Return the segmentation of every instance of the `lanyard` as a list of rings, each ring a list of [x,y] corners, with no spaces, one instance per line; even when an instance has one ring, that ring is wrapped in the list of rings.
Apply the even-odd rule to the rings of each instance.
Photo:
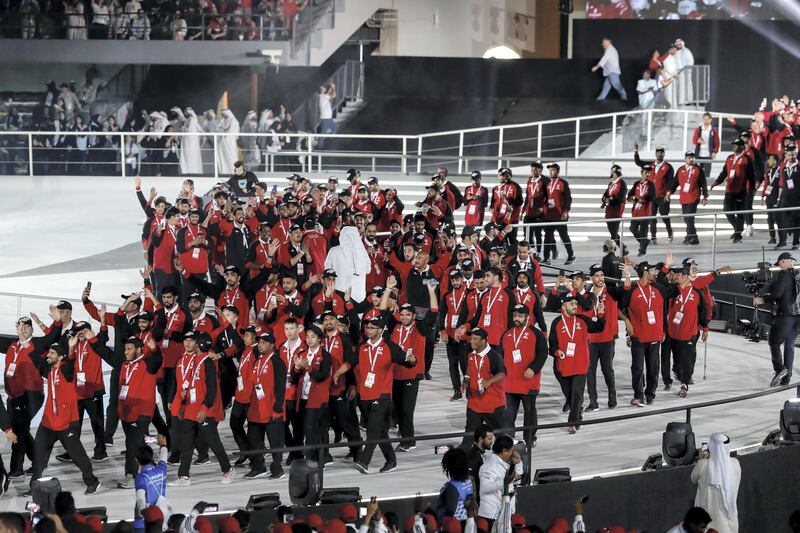
[[[557,190],[560,179],[560,177],[556,177],[556,178],[552,180],[550,184],[547,187],[549,194],[552,194]]]
[[[531,289],[527,288],[523,290],[523,289],[516,288],[518,289],[515,289],[517,296],[518,303],[521,304],[525,305],[530,295],[530,290]]]
[[[247,362],[251,357],[253,352],[253,348],[251,346],[250,349],[246,350],[245,353],[240,362],[238,370],[239,370],[239,374],[241,377],[241,371]]]
[[[140,331],[141,338],[140,336],[140,340],[142,341],[143,345],[146,345],[149,341],[149,337],[153,336],[151,332],[144,332],[143,335]]]
[[[458,302],[456,302],[455,295],[455,290],[452,292],[451,297],[454,313],[459,313],[459,310],[466,295],[466,289],[463,289],[460,297],[459,298]]]
[[[485,359],[485,355],[478,354],[477,352],[473,352],[474,356],[473,361],[477,371],[478,377],[480,378],[482,369]]]
[[[561,315],[564,325],[564,329],[570,341],[574,341],[575,334],[577,322],[577,315],[573,316],[572,332],[570,332],[567,326],[567,318],[562,311]]]
[[[642,182],[637,186],[638,194],[640,203],[646,203],[646,200],[643,198],[647,191],[647,183],[649,182]]]
[[[196,239],[198,236],[200,231],[198,226],[194,226],[197,228],[197,232],[192,232],[192,225],[188,225],[187,228],[187,233],[189,233],[190,237],[190,241]]]
[[[400,326],[398,333],[398,343],[402,349],[406,349],[405,343],[407,342],[410,335],[413,329],[413,324],[407,327],[405,326]],[[403,329],[407,330],[405,336],[403,334]]]
[[[679,289],[681,300],[680,313],[683,315],[688,299],[691,293],[692,288],[691,284],[685,294],[680,286]]]
[[[267,371],[269,362],[274,354],[274,350],[265,358],[262,356],[263,361],[259,361],[260,364],[256,364],[256,375],[259,376],[263,375]]]
[[[83,364],[88,353],[88,341],[80,341],[78,345],[78,354],[77,360],[78,364],[77,366],[79,372],[83,370]]]
[[[329,354],[332,353],[332,348],[336,347],[337,345],[337,336],[339,335],[335,335],[331,337],[327,337],[324,339],[325,345],[325,349]]]
[[[503,289],[498,287],[494,297],[492,299],[490,295],[487,295],[487,308],[485,313],[483,314],[491,314],[492,307],[493,307],[499,297],[502,290]]]
[[[380,341],[374,348],[368,341],[366,344],[367,349],[367,353],[370,364],[370,372],[374,374],[375,365],[377,361],[377,357],[378,357],[381,344]],[[373,356],[372,349],[375,348],[375,353]]]
[[[144,356],[141,356],[133,361],[126,362],[125,375],[124,381],[126,386],[128,385],[133,375],[138,367],[139,361],[141,361]]]
[[[53,366],[50,370],[49,376],[48,380],[50,389],[50,395],[54,414],[57,414],[58,410],[57,408],[56,393],[56,387],[60,382],[60,378],[57,367]]]
[[[18,341],[18,342],[13,345],[13,359],[11,363],[12,364],[16,364],[18,356],[21,352],[23,349],[27,348],[29,342],[27,342],[23,343]]]
[[[694,165],[688,165],[684,168],[686,168],[686,181],[690,183],[692,176],[694,169]]]
[[[620,178],[615,178],[611,183],[609,186],[608,191],[608,196],[613,196],[616,192]]]
[[[167,331],[172,331],[172,327],[174,323],[177,318],[177,312],[178,308],[176,304],[174,311],[168,312],[167,311],[168,316]]]
[[[232,297],[229,296],[229,292],[227,289],[225,292],[225,300],[228,306],[234,306],[235,304],[234,302],[237,300],[239,292],[239,288],[238,285]]]
[[[519,343],[524,335],[527,328],[527,323],[525,327],[524,325],[520,330],[520,335],[516,336],[512,329],[512,339],[514,344],[514,348],[516,351],[519,347]],[[515,331],[518,328],[514,328]]]
[[[299,338],[297,338],[295,343],[293,347],[289,347],[289,343],[288,339],[285,345],[284,344],[287,354],[287,361],[291,362],[292,358],[293,360],[294,353],[299,347],[301,343]]]
[[[736,166],[738,162],[738,161],[744,154],[744,152],[740,153],[742,154],[737,155],[733,155],[732,163],[729,172],[736,172]]]
[[[641,285],[638,285],[638,288],[641,293],[642,297],[646,304],[649,312],[651,309],[651,304],[653,297],[653,295],[652,288],[648,286],[648,291],[650,295],[650,296],[649,300],[645,295],[645,293]]]

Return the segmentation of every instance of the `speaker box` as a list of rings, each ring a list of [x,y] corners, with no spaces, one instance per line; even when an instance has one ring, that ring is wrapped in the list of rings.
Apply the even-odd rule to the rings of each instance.
[[[345,488],[323,489],[320,498],[320,504],[330,504],[353,503],[359,502],[362,498],[358,487],[349,487]]]
[[[567,467],[563,468],[536,469],[534,476],[534,484],[546,484],[564,482],[571,482],[570,468]]]
[[[100,517],[103,521],[103,522],[107,521],[107,507],[87,507],[85,508],[80,508],[76,509],[76,512],[86,516],[91,516],[95,515]]]
[[[276,492],[268,493],[253,495],[249,497],[245,510],[249,511],[260,510],[269,510],[277,508],[281,505],[280,494]]]
[[[670,466],[675,466],[688,465],[695,462],[697,452],[695,438],[691,424],[683,422],[671,422],[667,424],[666,430],[662,435],[662,452],[665,463]]]
[[[784,441],[795,442],[800,441],[800,399],[793,399],[785,401],[783,408],[780,412],[780,425],[781,435]]]
[[[290,499],[293,505],[313,505],[318,502],[321,489],[317,462],[304,459],[299,459],[292,462],[290,467],[288,487]]]

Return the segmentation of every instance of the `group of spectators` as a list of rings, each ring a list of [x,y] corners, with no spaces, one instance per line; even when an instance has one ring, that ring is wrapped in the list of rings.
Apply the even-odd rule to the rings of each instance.
[[[196,40],[282,40],[291,38],[298,16],[312,0],[68,0],[14,0],[0,4],[0,37],[31,39],[65,39]]]
[[[590,19],[645,19],[678,20],[724,19],[745,17],[770,18],[781,15],[780,10],[771,5],[771,2],[744,0],[588,0],[586,4],[586,16]]]

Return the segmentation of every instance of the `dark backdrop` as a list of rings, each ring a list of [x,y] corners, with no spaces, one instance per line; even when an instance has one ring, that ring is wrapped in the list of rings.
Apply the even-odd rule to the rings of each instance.
[[[573,55],[576,60],[589,59],[596,62],[602,52],[600,42],[603,37],[610,36],[620,54],[627,87],[639,77],[640,72],[647,64],[652,48],[665,53],[668,44],[678,38],[682,38],[693,52],[696,62],[711,65],[711,98],[708,108],[728,112],[746,112],[757,107],[761,99],[787,94],[797,98],[796,90],[800,83],[800,64],[797,58],[760,33],[738,21],[586,20],[575,20],[573,28]],[[799,49],[796,25],[790,21],[755,21],[762,30]],[[638,66],[633,73],[625,70],[627,66]]]

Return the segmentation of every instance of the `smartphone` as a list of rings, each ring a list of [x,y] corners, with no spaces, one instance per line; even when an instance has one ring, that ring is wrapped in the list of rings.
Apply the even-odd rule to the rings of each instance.
[[[215,503],[208,503],[205,508],[203,512],[203,513],[216,512],[219,510],[219,505]]]
[[[446,445],[438,445],[434,447],[434,454],[437,455],[443,455],[448,452],[451,448],[450,446]]]
[[[587,503],[589,500],[589,496],[587,495],[585,495],[581,497],[580,502],[583,504]]]
[[[92,282],[90,281],[88,281],[86,285],[87,290],[91,291],[92,287]]]
[[[278,185],[276,184],[274,184],[272,190],[272,194],[276,194],[278,189]]]
[[[284,517],[283,522],[285,523],[289,523],[293,521],[294,519],[294,515],[292,514],[285,514]]]
[[[366,516],[367,512],[367,511],[366,507],[359,507],[359,518],[363,519]]]
[[[25,508],[32,513],[38,513],[40,510],[40,506],[34,502],[32,501],[28,501]]]
[[[561,277],[565,276],[565,272],[562,268],[560,271],[559,269],[559,277]]]
[[[701,447],[701,452],[708,452],[708,445],[706,442],[702,442]]]

